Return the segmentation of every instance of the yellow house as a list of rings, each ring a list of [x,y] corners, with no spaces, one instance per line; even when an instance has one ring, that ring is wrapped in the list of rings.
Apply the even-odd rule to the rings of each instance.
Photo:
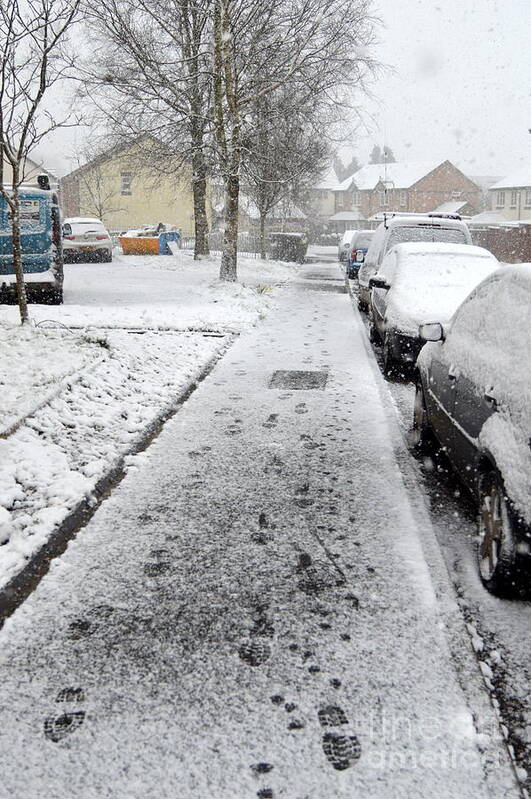
[[[100,156],[61,179],[64,217],[89,216],[100,218],[109,230],[119,232],[149,224],[168,223],[180,229],[183,236],[194,236],[194,211],[190,167],[182,167],[178,174],[171,175],[163,174],[150,166],[143,142],[123,147],[115,148]],[[211,216],[209,194],[207,190],[207,214],[210,226]]]

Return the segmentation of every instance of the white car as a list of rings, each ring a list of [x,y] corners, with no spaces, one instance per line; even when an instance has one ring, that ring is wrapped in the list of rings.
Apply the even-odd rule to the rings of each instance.
[[[383,344],[384,367],[386,374],[390,374],[399,363],[414,363],[424,343],[419,334],[419,324],[435,321],[447,324],[457,308],[474,287],[499,267],[499,263],[493,254],[486,249],[472,245],[435,242],[398,244],[386,254],[377,273],[368,281],[371,291],[369,315],[371,340],[379,339]]]
[[[63,253],[65,262],[74,261],[78,262],[96,260],[107,262],[112,262],[112,239],[100,219],[93,218],[71,217],[63,220]]]

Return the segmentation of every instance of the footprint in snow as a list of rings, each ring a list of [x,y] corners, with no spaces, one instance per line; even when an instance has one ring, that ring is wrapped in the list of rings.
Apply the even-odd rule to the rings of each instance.
[[[44,733],[46,738],[56,744],[74,732],[82,725],[86,714],[84,710],[70,710],[57,716],[51,716],[44,719]],[[84,701],[85,697],[82,688],[68,687],[61,690],[57,696],[56,701],[70,705],[74,708]]]

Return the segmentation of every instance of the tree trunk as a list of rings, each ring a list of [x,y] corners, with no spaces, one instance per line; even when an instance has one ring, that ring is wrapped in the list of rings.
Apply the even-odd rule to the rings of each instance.
[[[19,310],[22,324],[29,323],[29,318],[26,291],[23,272],[22,255],[20,224],[20,204],[18,190],[19,179],[18,172],[15,168],[13,171],[13,189],[12,198],[13,202],[12,217],[12,245],[14,269],[16,277],[17,294]]]
[[[260,254],[262,259],[266,259],[266,244],[265,231],[266,217],[266,213],[260,210]]]
[[[224,215],[225,227],[223,249],[221,261],[220,275],[220,279],[232,282],[237,281],[237,257],[239,196],[239,173],[231,173],[226,179],[225,184],[225,211]]]
[[[206,198],[207,190],[206,173],[203,153],[195,152],[193,158],[193,190],[195,241],[194,250],[194,259],[198,259],[201,255],[209,255],[208,224],[208,219],[206,209]]]

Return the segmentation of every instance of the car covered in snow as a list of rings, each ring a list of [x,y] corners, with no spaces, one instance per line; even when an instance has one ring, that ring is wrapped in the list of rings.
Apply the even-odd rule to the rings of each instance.
[[[352,238],[356,231],[352,230],[347,230],[342,234],[338,249],[338,258],[339,262],[343,263],[347,260],[347,256],[350,250]]]
[[[457,308],[474,287],[498,267],[499,263],[492,253],[480,247],[469,245],[427,242],[419,243],[398,244],[386,254],[377,273],[370,280],[369,334],[372,341],[380,341],[383,345],[384,371],[389,375],[398,364],[414,363],[424,343],[419,335],[419,325],[424,321],[436,320],[444,324],[448,323]]]
[[[71,217],[63,220],[63,246],[64,260],[78,262],[96,260],[107,262],[112,262],[112,240],[101,220],[95,218]]]
[[[475,288],[458,309],[449,325],[435,321],[421,326],[420,333],[428,342],[422,349],[417,362],[418,373],[414,408],[413,445],[423,451],[435,440],[441,444],[462,481],[476,496],[479,502],[478,553],[479,571],[484,584],[493,592],[506,594],[529,589],[529,569],[531,562],[531,378],[529,363],[531,348],[531,264],[519,264],[499,268]]]
[[[351,240],[349,249],[347,253],[346,264],[346,273],[348,278],[353,279],[357,277],[359,269],[363,263],[371,240],[374,233],[372,230],[359,230],[354,233]]]
[[[460,217],[434,214],[402,214],[384,213],[384,219],[374,233],[363,264],[360,268],[358,274],[358,306],[363,310],[367,310],[370,297],[369,280],[378,270],[386,253],[397,244],[407,242],[444,242],[458,244],[472,244],[471,234],[466,224]]]

